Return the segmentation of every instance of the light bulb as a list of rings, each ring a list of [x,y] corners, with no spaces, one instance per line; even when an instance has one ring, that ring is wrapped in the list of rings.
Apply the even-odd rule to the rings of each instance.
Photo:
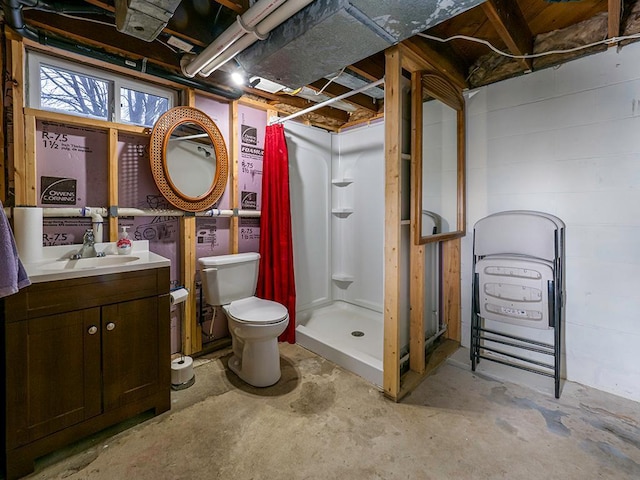
[[[234,83],[238,85],[244,85],[245,81],[245,76],[240,73],[236,71],[231,74],[231,78]]]

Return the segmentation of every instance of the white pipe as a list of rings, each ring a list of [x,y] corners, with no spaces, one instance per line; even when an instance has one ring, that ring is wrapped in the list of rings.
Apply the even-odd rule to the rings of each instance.
[[[186,212],[181,210],[163,209],[150,209],[124,208],[118,207],[118,217],[132,217],[155,216],[178,217],[185,216]],[[201,217],[260,217],[262,211],[256,210],[229,210],[212,209],[202,212],[196,212],[194,216]]]
[[[106,208],[102,207],[63,207],[61,208],[50,207],[46,208],[43,208],[43,217],[92,217],[92,227],[94,234],[95,241],[99,243],[103,241],[103,224],[104,218],[108,213]]]
[[[208,46],[199,54],[188,63],[182,67],[182,71],[187,77],[192,78],[213,61],[238,40],[249,32],[253,31],[256,25],[266,18],[287,0],[260,0],[240,16],[237,17],[237,21],[220,35]],[[253,36],[250,32],[247,36]]]
[[[167,209],[143,209],[122,207],[118,207],[117,211],[119,217],[132,217],[155,216],[180,217],[185,215],[185,212],[181,210]]]
[[[280,118],[270,124],[275,124],[282,123],[286,121],[311,112],[340,100],[375,87],[385,82],[383,78],[371,83],[357,89],[332,98],[324,102],[320,103],[299,111],[286,117]]]
[[[426,338],[424,346],[425,350],[438,338],[447,331],[447,327],[445,326],[440,330],[430,337]],[[410,353],[406,354],[400,358],[400,362],[398,363],[402,364],[407,361],[408,361],[410,357]]]
[[[213,61],[199,71],[201,76],[207,76],[257,41],[259,37],[266,37],[274,29],[308,5],[314,0],[289,0],[265,19],[258,24],[255,28],[256,34],[252,35],[245,35],[235,42],[232,48],[227,49],[224,53],[220,55]]]
[[[202,217],[200,216],[221,217],[261,217],[261,211],[257,210],[226,210],[213,209],[203,212],[197,212],[195,216]]]

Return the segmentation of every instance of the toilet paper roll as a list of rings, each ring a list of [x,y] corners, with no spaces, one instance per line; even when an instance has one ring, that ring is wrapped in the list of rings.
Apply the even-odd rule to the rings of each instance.
[[[173,305],[185,302],[189,294],[187,289],[183,288],[180,288],[170,292],[170,304]]]
[[[43,209],[39,207],[16,207],[13,209],[14,229],[14,235],[19,256],[23,263],[28,263],[35,262],[42,259],[43,255]]]
[[[185,356],[174,359],[171,363],[171,383],[175,386],[181,386],[187,384],[194,378],[193,363],[193,359],[188,356]]]

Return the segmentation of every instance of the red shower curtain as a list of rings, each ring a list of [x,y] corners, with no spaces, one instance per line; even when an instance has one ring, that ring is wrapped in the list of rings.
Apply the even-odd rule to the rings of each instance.
[[[258,297],[278,302],[287,307],[290,319],[287,329],[278,339],[295,344],[295,312],[296,304],[290,207],[289,184],[288,155],[283,125],[277,124],[266,127],[263,168],[261,214],[260,229],[260,259],[257,292]]]

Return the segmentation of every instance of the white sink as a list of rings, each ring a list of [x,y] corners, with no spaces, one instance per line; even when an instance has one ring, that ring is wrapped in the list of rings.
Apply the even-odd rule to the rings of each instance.
[[[75,259],[62,259],[41,265],[40,269],[49,271],[72,270],[91,269],[108,267],[121,265],[139,260],[139,257],[133,256],[121,256],[114,255],[110,256]]]
[[[43,247],[41,259],[24,265],[27,274],[32,283],[76,278],[144,270],[170,266],[170,260],[149,251],[148,241],[134,241],[131,253],[127,255],[117,255],[115,242],[95,244],[97,252],[106,253],[104,257],[81,258],[73,261],[70,257],[77,253],[80,245],[52,246]]]

